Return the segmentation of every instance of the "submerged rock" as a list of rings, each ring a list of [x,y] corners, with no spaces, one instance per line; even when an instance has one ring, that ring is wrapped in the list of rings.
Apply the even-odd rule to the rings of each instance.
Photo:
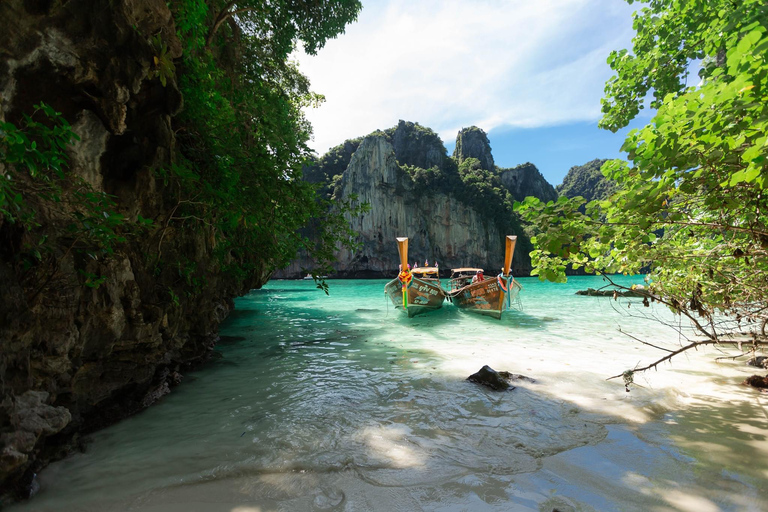
[[[496,391],[501,391],[509,389],[515,389],[515,387],[510,385],[509,381],[501,374],[512,375],[507,372],[498,372],[494,370],[487,365],[485,365],[476,373],[469,376],[467,380],[486,386]]]
[[[747,361],[747,365],[753,366],[761,368],[768,368],[768,357],[764,356],[757,356]]]
[[[505,371],[501,371],[497,373],[505,379],[509,381],[516,380],[523,380],[533,383],[537,382],[534,379],[521,374],[514,374]]]

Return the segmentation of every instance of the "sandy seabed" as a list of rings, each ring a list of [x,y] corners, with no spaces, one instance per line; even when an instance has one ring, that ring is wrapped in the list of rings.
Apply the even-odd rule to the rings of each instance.
[[[300,283],[276,283],[243,299],[222,333],[246,340],[221,347],[223,358],[194,374],[159,405],[95,435],[88,451],[52,465],[39,475],[41,492],[32,501],[7,509],[11,511],[273,512],[332,511],[761,511],[768,510],[768,395],[738,384],[750,375],[765,372],[734,361],[715,361],[722,351],[711,348],[679,357],[656,371],[637,375],[631,393],[618,381],[605,378],[660,355],[619,333],[616,324],[657,341],[677,342],[658,324],[626,319],[608,299],[577,297],[525,280],[525,310],[507,314],[501,322],[460,313],[448,308],[423,318],[403,319],[381,300],[382,283],[361,282],[356,288],[362,308],[341,314],[343,294],[319,297]],[[515,390],[497,393],[463,380],[484,365],[535,377],[536,383],[520,381]],[[594,286],[588,278],[570,287]]]

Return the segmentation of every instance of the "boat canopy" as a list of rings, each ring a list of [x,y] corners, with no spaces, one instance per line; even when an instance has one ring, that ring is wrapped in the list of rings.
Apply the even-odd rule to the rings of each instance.
[[[412,273],[427,274],[438,274],[438,268],[436,267],[416,267],[411,270]]]
[[[483,272],[483,268],[471,268],[467,267],[469,268],[461,268],[451,269],[452,273],[456,273],[473,272],[475,273],[479,271],[479,272]]]

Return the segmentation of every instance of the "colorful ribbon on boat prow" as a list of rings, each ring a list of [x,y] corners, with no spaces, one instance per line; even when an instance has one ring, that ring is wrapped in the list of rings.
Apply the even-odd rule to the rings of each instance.
[[[407,289],[412,285],[413,275],[409,269],[404,269],[398,274],[398,279],[401,283],[403,296],[403,305],[404,309],[407,309]]]
[[[507,308],[509,309],[511,305],[511,294],[509,293],[511,289],[513,278],[512,273],[505,277],[501,272],[497,277],[497,281],[502,290],[505,292],[507,301]]]

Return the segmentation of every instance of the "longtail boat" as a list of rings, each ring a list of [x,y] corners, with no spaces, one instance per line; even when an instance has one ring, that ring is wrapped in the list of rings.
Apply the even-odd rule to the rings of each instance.
[[[385,292],[397,309],[401,309],[410,317],[441,308],[445,300],[446,294],[441,285],[437,267],[418,267],[411,269],[407,262],[408,258],[408,238],[397,238],[398,247],[401,264],[398,277],[389,282],[385,287]]]
[[[501,273],[494,277],[483,277],[483,269],[469,267],[453,269],[447,294],[450,300],[458,307],[500,319],[503,311],[511,306],[511,301],[515,299],[522,288],[518,281],[514,279],[510,272],[512,258],[517,237],[509,235],[506,239],[506,245],[504,265]]]

